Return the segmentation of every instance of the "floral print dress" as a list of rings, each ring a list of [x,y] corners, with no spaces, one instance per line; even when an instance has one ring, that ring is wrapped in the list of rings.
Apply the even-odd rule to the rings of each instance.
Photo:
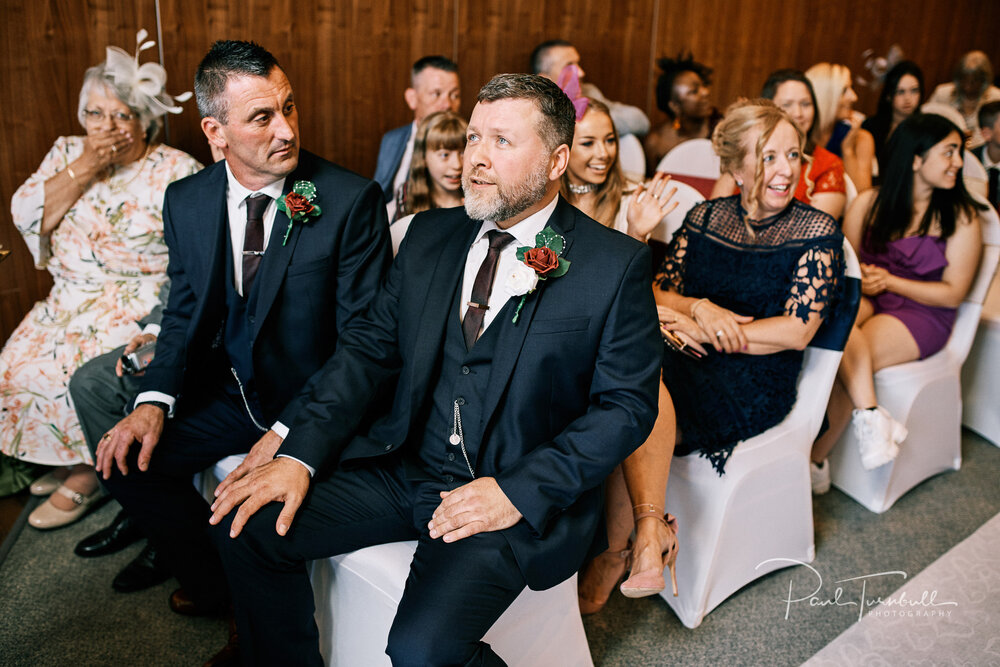
[[[111,175],[92,183],[48,237],[40,234],[44,203],[44,183],[83,154],[84,137],[59,137],[37,171],[17,190],[12,201],[12,217],[34,258],[37,268],[49,270],[55,284],[45,300],[37,302],[0,350],[0,452],[33,463],[48,465],[92,463],[67,389],[70,376],[82,363],[124,344],[141,330],[135,321],[149,313],[158,302],[159,289],[165,281],[168,257],[163,235],[162,206],[165,189],[173,181],[197,172],[202,166],[188,154],[161,144],[152,147],[145,158],[116,169]]]

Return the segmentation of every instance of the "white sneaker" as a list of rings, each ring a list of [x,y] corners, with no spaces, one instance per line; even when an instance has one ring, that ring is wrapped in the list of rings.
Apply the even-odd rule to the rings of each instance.
[[[810,472],[812,491],[812,495],[822,495],[826,493],[830,490],[831,484],[830,468],[827,460],[824,460],[820,465],[810,460]]]
[[[854,409],[852,419],[855,435],[858,440],[863,466],[866,470],[872,470],[888,463],[895,459],[899,451],[897,443],[905,439],[907,432],[906,428],[894,420],[884,408],[879,407],[873,410],[863,409]]]

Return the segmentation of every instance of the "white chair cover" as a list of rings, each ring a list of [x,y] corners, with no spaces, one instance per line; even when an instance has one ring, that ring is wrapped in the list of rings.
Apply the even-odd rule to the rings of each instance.
[[[852,203],[858,196],[858,191],[856,186],[853,181],[845,171],[844,175],[845,185],[845,204],[844,211],[846,212]]]
[[[677,191],[674,198],[679,204],[672,212],[665,216],[651,234],[649,239],[660,241],[665,244],[669,242],[673,235],[680,227],[691,208],[706,198],[694,187],[673,179],[667,186],[667,191],[676,187]]]
[[[699,627],[705,615],[746,584],[774,570],[813,560],[815,556],[809,459],[812,444],[819,432],[846,338],[856,310],[859,292],[860,268],[854,252],[844,240],[850,301],[854,307],[843,316],[838,336],[830,336],[830,349],[808,346],[797,384],[797,398],[791,412],[782,422],[767,431],[740,443],[727,461],[725,475],[719,477],[707,459],[695,455],[673,458],[666,498],[666,509],[678,518],[680,548],[676,566],[679,596],[675,598],[669,588],[660,594],[687,628]]]
[[[416,541],[377,545],[331,558],[312,561],[309,566],[316,607],[315,618],[320,632],[320,649],[327,665],[363,666],[390,665],[389,657],[384,653],[389,631],[409,570]],[[577,596],[577,579],[575,575],[557,586],[543,591],[524,590],[483,638],[508,664],[544,667],[556,664],[589,667],[593,665],[579,610]],[[209,499],[216,484],[242,461],[243,455],[226,457],[202,477],[202,491]]]
[[[963,179],[967,190],[984,198],[987,197],[988,189],[988,174],[982,162],[970,151],[966,150],[964,154]]]
[[[959,308],[954,328],[947,344],[941,351],[925,359],[884,368],[874,375],[878,402],[909,429],[909,436],[900,446],[900,453],[894,461],[869,472],[862,467],[858,443],[851,428],[847,428],[829,456],[832,484],[872,511],[880,514],[890,508],[905,492],[931,476],[961,466],[961,424],[962,402],[959,378],[962,365],[968,356],[979,321],[983,302],[995,272],[1000,254],[1000,220],[992,206],[980,213],[984,245],[979,270],[968,295]]]
[[[962,369],[962,390],[963,402],[962,423],[994,444],[1000,447],[1000,371],[1000,305],[1000,272],[995,277],[984,302],[981,320],[968,358]]]
[[[662,158],[656,170],[673,174],[683,174],[703,178],[717,180],[720,175],[720,160],[713,149],[710,139],[691,139],[679,144]]]
[[[623,172],[633,180],[640,181],[644,180],[646,171],[646,165],[645,156],[641,142],[635,135],[627,134],[619,137],[619,161]]]

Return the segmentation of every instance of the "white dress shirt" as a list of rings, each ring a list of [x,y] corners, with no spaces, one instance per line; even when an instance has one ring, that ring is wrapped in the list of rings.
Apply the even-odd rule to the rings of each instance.
[[[514,236],[514,241],[508,244],[501,250],[495,279],[487,302],[488,308],[484,316],[483,331],[487,329],[498,312],[502,309],[509,297],[504,289],[503,278],[517,262],[516,251],[519,246],[536,247],[535,237],[546,225],[558,202],[558,195],[542,209],[521,221],[505,231]],[[468,253],[462,287],[460,307],[460,319],[464,317],[467,310],[476,276],[489,250],[489,242],[486,236],[487,232],[498,228],[495,223],[486,221],[481,224],[479,231]]]

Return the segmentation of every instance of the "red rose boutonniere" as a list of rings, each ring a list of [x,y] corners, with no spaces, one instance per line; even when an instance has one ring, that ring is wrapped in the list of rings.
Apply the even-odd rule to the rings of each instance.
[[[504,289],[509,296],[521,296],[520,301],[517,306],[512,321],[516,325],[519,315],[528,295],[535,291],[539,281],[563,276],[570,268],[570,262],[560,256],[564,247],[565,240],[550,227],[546,227],[536,235],[536,246],[532,248],[525,246],[517,248],[516,257],[521,263],[515,265],[505,278]]]
[[[321,208],[313,203],[317,196],[316,186],[311,181],[296,181],[291,192],[277,202],[278,209],[287,215],[289,222],[283,239],[282,246],[286,244],[295,222],[306,223],[309,219],[317,217],[322,213]]]

